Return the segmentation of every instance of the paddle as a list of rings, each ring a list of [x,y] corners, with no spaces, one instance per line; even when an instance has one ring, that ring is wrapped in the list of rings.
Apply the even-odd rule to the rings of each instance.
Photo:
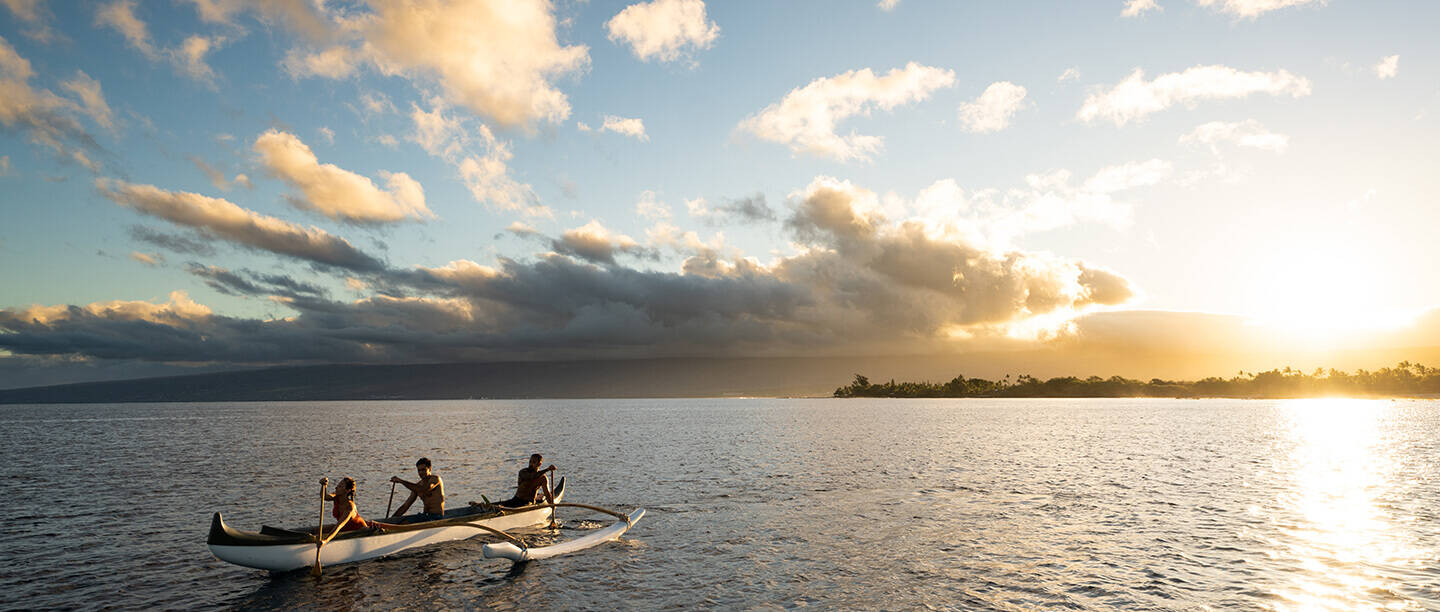
[[[328,487],[328,478],[322,478],[320,482],[321,489],[320,494],[320,503],[319,522],[317,527],[316,536],[317,545],[315,562],[311,572],[313,576],[319,576],[321,572],[321,565],[320,554],[323,543],[323,532],[324,510],[325,497]]]
[[[558,529],[559,527],[556,518],[557,513],[554,500],[553,493],[552,478],[553,480],[554,470],[552,470],[546,477],[546,499],[550,502],[551,514],[551,520],[548,529]]]
[[[389,501],[387,503],[387,508],[386,512],[384,516],[389,518],[390,514],[390,509],[392,505],[397,483],[392,481],[392,489],[390,495]]]

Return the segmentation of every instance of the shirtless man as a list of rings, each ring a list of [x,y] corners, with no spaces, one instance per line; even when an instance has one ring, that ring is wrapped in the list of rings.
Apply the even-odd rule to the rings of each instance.
[[[391,482],[401,484],[411,491],[410,496],[399,508],[393,516],[398,517],[404,515],[416,500],[421,499],[423,506],[423,512],[418,514],[416,521],[427,521],[443,518],[444,510],[444,492],[443,483],[439,476],[431,473],[431,463],[429,459],[423,457],[416,462],[416,469],[420,479],[413,483],[397,477],[392,477]]]
[[[549,503],[554,503],[551,490],[545,473],[556,471],[556,466],[552,465],[542,470],[538,467],[544,462],[541,453],[531,454],[529,461],[529,466],[519,471],[517,482],[517,489],[515,495],[509,500],[501,501],[497,505],[507,507],[519,507],[536,503],[539,494],[543,492],[545,500]]]

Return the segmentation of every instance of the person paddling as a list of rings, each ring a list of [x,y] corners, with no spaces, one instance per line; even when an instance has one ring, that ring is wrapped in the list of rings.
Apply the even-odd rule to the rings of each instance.
[[[350,531],[378,527],[378,523],[368,521],[359,515],[355,505],[355,482],[353,478],[346,476],[339,481],[333,494],[326,492],[323,497],[327,501],[333,501],[332,515],[338,521],[344,521],[347,516],[351,517],[339,531]],[[321,478],[322,487],[328,487],[328,478]]]
[[[542,454],[536,453],[530,456],[528,467],[521,469],[518,474],[516,494],[510,499],[500,502],[496,505],[507,507],[520,507],[536,503],[542,497],[549,503],[554,504],[551,490],[545,473],[556,471],[555,464],[540,470],[543,459]]]
[[[391,482],[403,485],[410,490],[410,496],[391,517],[399,517],[405,514],[417,499],[422,500],[423,512],[417,514],[417,518],[410,519],[414,522],[436,520],[444,517],[444,489],[442,480],[438,475],[431,473],[431,461],[427,458],[422,457],[416,463],[416,469],[420,479],[413,483],[397,477],[392,477]]]

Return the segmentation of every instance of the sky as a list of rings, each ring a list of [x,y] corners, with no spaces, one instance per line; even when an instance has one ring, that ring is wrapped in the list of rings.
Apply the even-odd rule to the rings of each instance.
[[[1440,45],[1430,31],[1440,16],[1435,3],[1337,0],[1128,0],[1071,2],[787,2],[448,0],[183,0],[75,2],[0,1],[0,387],[272,365],[694,357],[1042,354],[1056,371],[1103,375],[1106,366],[1176,372],[1175,363],[1271,368],[1295,364],[1381,366],[1406,350],[1440,347],[1440,264],[1434,144],[1440,134]],[[1097,355],[1154,356],[1125,366]]]

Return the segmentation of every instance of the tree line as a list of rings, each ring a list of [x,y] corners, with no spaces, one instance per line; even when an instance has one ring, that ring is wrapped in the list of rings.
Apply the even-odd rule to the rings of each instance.
[[[891,381],[877,384],[858,373],[850,385],[839,387],[833,393],[834,397],[951,398],[972,397],[1153,397],[1176,398],[1211,397],[1238,398],[1285,398],[1343,396],[1409,396],[1440,395],[1440,369],[1404,361],[1395,366],[1372,371],[1361,369],[1353,373],[1321,368],[1308,373],[1288,367],[1255,373],[1240,372],[1232,378],[1210,377],[1194,381],[1165,380],[1153,377],[1149,382],[1116,376],[1079,378],[1072,376],[1042,380],[1026,374],[994,380],[958,376],[945,383]]]

